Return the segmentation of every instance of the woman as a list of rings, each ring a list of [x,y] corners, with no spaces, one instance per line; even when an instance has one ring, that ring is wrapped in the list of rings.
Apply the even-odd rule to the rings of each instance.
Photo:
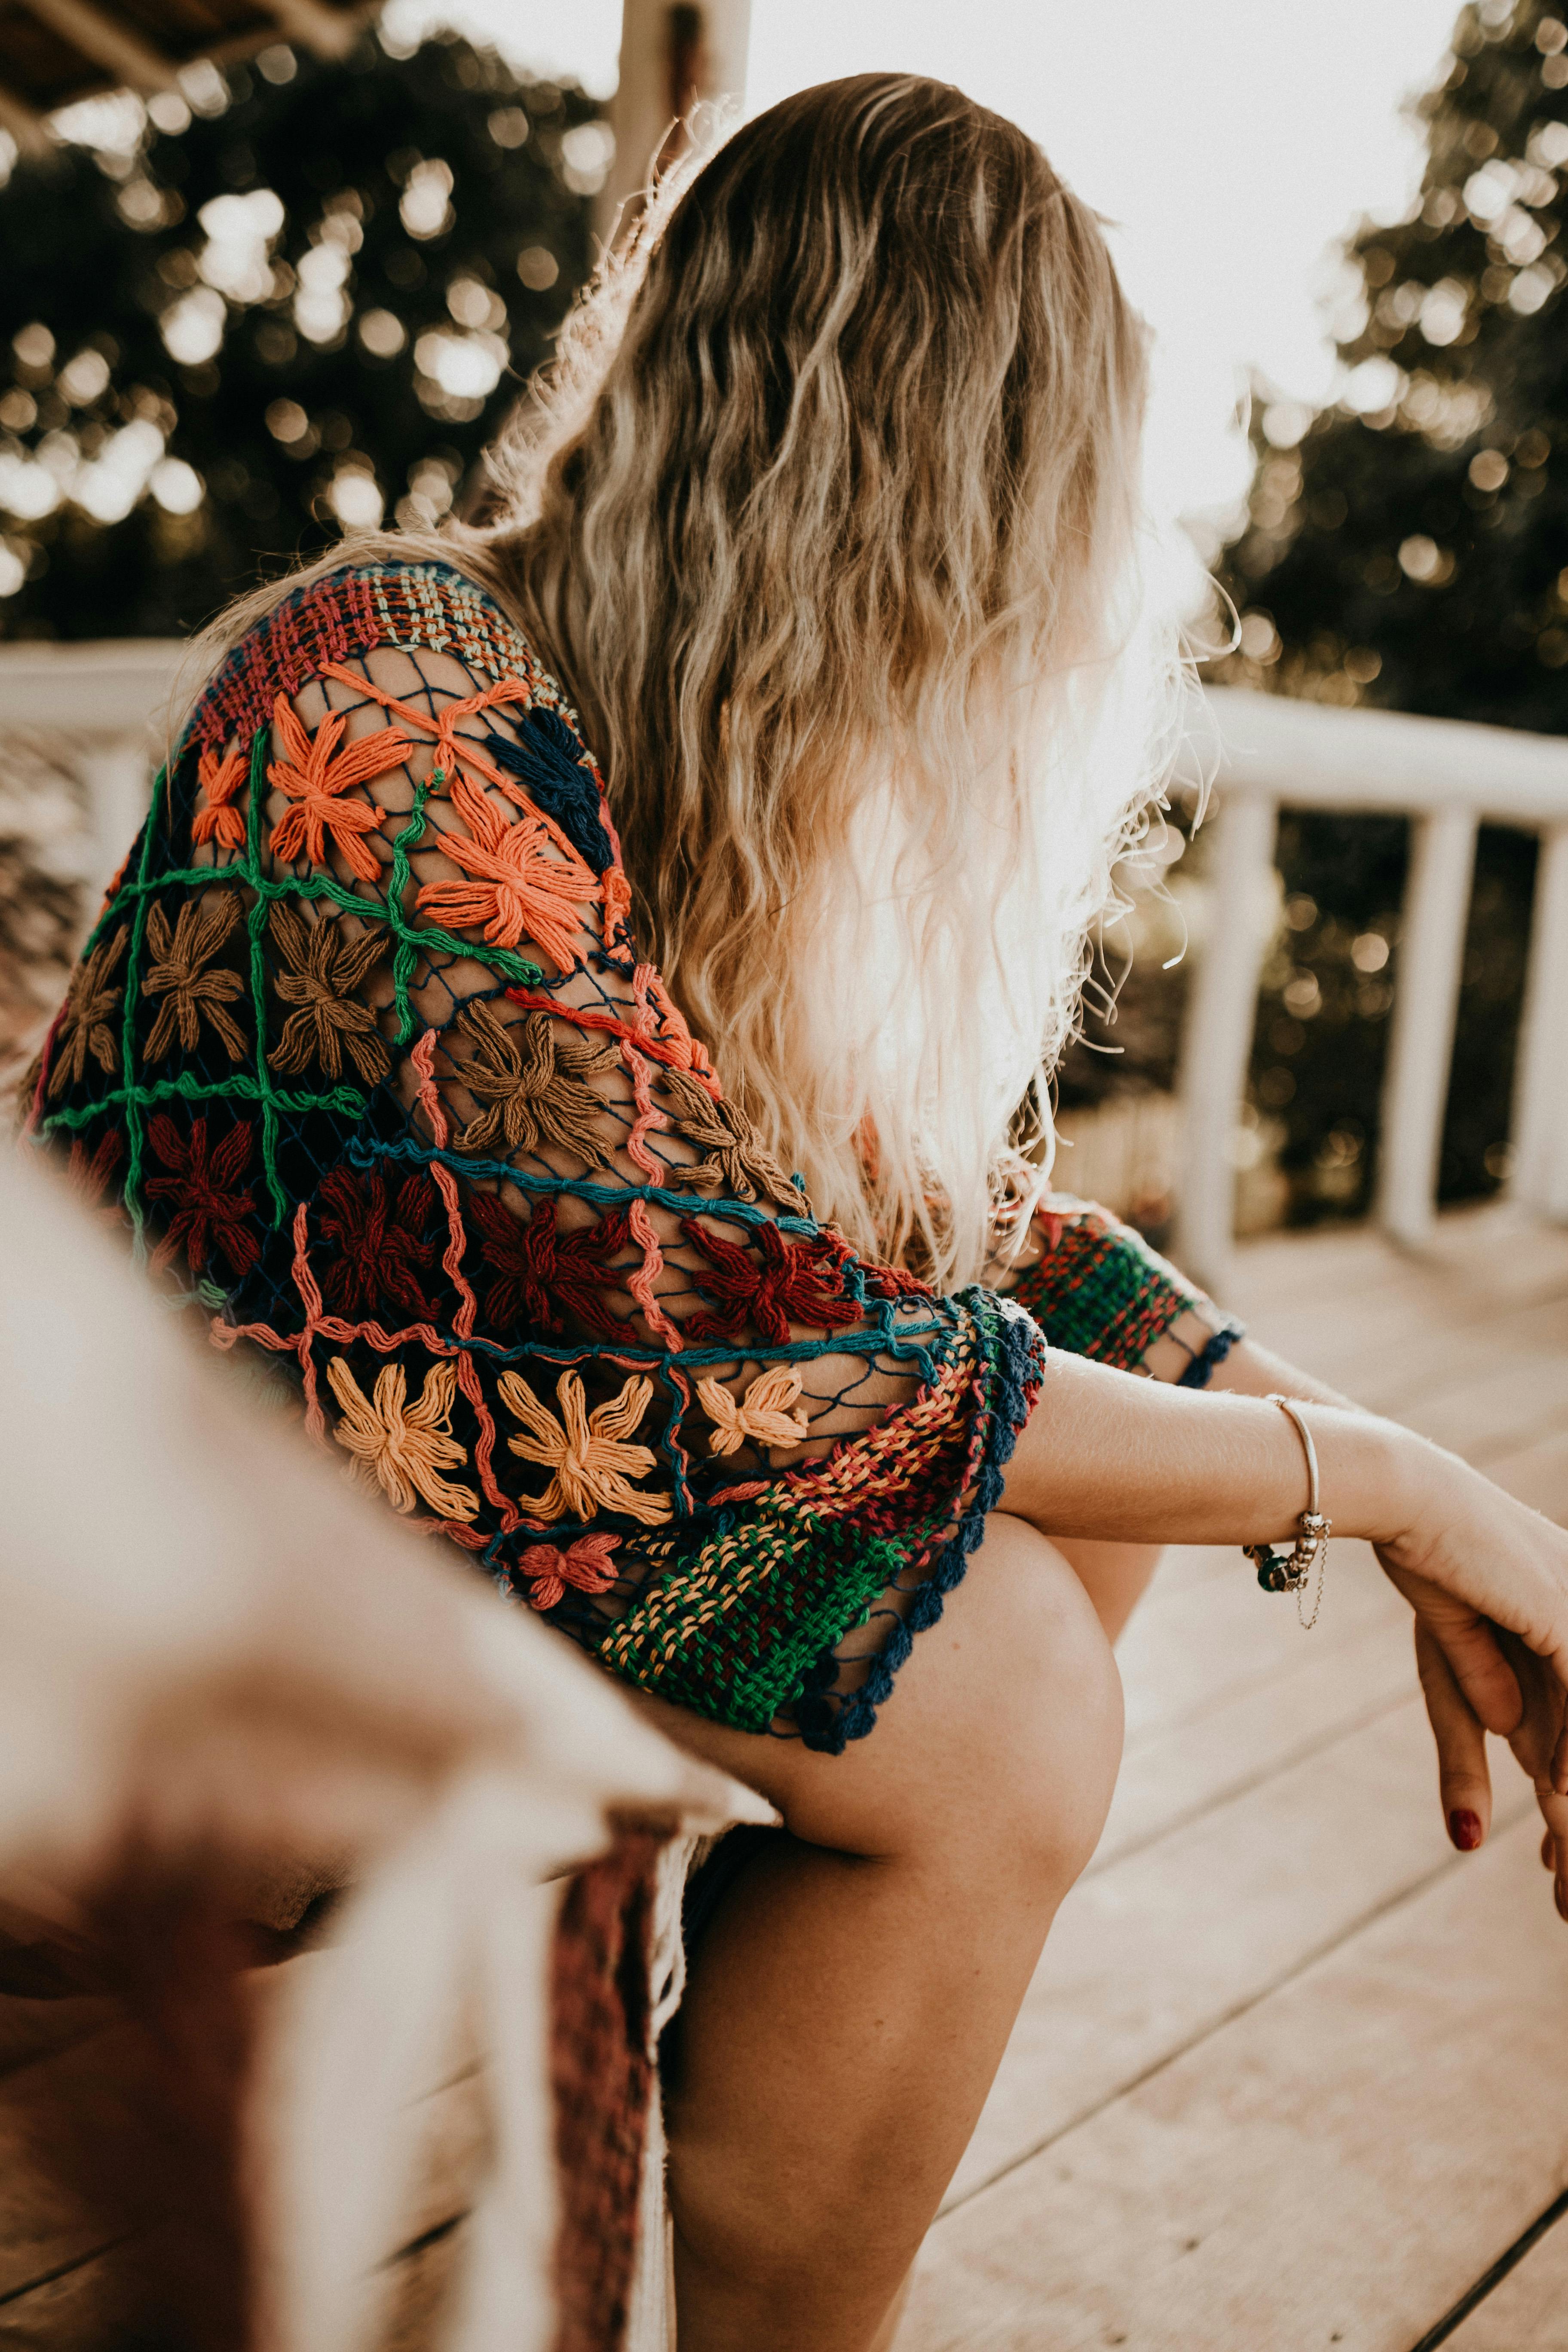
[[[1094,219],[1018,131],[938,84],[870,76],[793,97],[731,141],[578,319],[542,419],[501,450],[500,520],[438,542],[382,541],[246,602],[83,960],[37,1078],[35,1114],[230,1348],[282,1375],[360,1475],[645,1691],[668,1728],[768,1795],[786,1824],[718,1899],[700,1938],[672,2093],[672,2187],[682,2352],[874,2344],[984,2097],[1052,1916],[1096,1843],[1118,1764],[1121,1696],[1109,1645],[1162,1542],[1288,1542],[1309,1498],[1300,1435],[1274,1402],[1194,1386],[1323,1394],[1244,1346],[1202,1298],[1101,1217],[1047,1203],[1017,1106],[1043,1104],[1114,858],[1149,799],[1167,664],[1138,596],[1135,490],[1144,352]],[[1413,1605],[1457,1842],[1488,1816],[1481,1724],[1514,1736],[1568,1877],[1568,1769],[1551,1778],[1568,1660],[1568,1538],[1405,1433],[1322,1402],[1309,1416],[1335,1526],[1370,1538]]]

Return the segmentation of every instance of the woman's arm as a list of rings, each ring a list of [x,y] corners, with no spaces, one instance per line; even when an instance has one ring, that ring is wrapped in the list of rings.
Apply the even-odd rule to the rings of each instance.
[[[1321,1403],[1310,1415],[1321,1470],[1322,1506],[1339,1535],[1364,1537],[1415,1612],[1423,1685],[1438,1741],[1447,1811],[1457,1778],[1471,1788],[1484,1770],[1481,1728],[1509,1738],[1536,1790],[1559,1864],[1558,1905],[1568,1918],[1568,1533],[1516,1501],[1454,1456],[1376,1415]],[[1307,1500],[1305,1466],[1297,1433],[1279,1410],[1244,1393],[1196,1393],[1143,1380],[1052,1350],[1040,1398],[1005,1474],[1002,1505],[1054,1537],[1221,1544],[1289,1541]]]

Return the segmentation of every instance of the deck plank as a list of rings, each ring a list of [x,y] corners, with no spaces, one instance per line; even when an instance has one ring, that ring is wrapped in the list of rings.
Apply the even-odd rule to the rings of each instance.
[[[1531,1819],[1433,1881],[1317,1964],[936,2224],[922,2254],[898,2352],[1082,2352],[1122,2345],[1136,2352],[1218,2352],[1338,2345],[1352,2352],[1406,2352],[1523,2231],[1568,2178],[1568,2047],[1560,2027],[1568,1989],[1568,1944],[1544,1897]]]
[[[1445,2352],[1568,2352],[1568,2218],[1557,2221],[1448,2338]]]
[[[1500,1748],[1495,1833],[1481,1856],[1454,1856],[1439,1819],[1430,1739],[1413,1688],[1408,1617],[1363,1548],[1335,1544],[1322,1639],[1309,1641],[1223,1552],[1172,1554],[1122,1645],[1130,1727],[1123,1775],[1099,1854],[1063,1911],[976,2134],[927,2247],[898,2352],[1063,2352],[1124,2344],[1144,2352],[1232,2352],[1340,2343],[1359,2352],[1405,2352],[1489,2273],[1568,2182],[1568,2047],[1558,2028],[1568,1987],[1568,1943],[1536,1861],[1533,1803]],[[1444,1219],[1430,1250],[1398,1252],[1366,1230],[1269,1240],[1241,1251],[1230,1299],[1262,1343],[1476,1460],[1526,1500],[1568,1521],[1568,1232],[1540,1233],[1503,1208]],[[1455,2352],[1568,2352],[1568,2221],[1489,2293],[1452,2337]]]

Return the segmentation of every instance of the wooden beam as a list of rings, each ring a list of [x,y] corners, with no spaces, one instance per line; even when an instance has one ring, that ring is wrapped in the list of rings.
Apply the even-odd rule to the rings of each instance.
[[[324,6],[321,0],[262,0],[287,40],[324,60],[340,61],[347,57],[359,37],[365,18],[362,10],[342,11]]]
[[[39,157],[55,152],[55,142],[50,136],[45,120],[26,100],[0,83],[0,129],[11,135],[23,156]]]
[[[1541,842],[1524,1012],[1519,1043],[1512,1133],[1515,1158],[1511,1186],[1513,1196],[1540,1216],[1568,1222],[1568,1091],[1563,1041],[1568,1024],[1568,823],[1546,829]]]
[[[89,0],[22,0],[28,12],[72,46],[80,55],[104,69],[119,82],[138,89],[157,90],[174,87],[178,77],[173,63],[124,26],[111,18]]]
[[[666,139],[693,101],[730,100],[739,107],[744,96],[752,0],[703,0],[701,6],[672,7],[667,0],[624,0],[619,82],[609,113],[616,142],[616,161],[595,207],[599,232],[606,236],[623,205],[634,209],[647,185],[656,157],[664,153]]]
[[[1218,810],[1208,823],[1217,828],[1207,924],[1189,997],[1181,1055],[1184,1141],[1176,1252],[1182,1265],[1223,1298],[1232,1248],[1236,1167],[1234,1151],[1256,1020],[1258,987],[1277,901],[1273,873],[1278,804],[1266,792],[1223,792]]]
[[[1384,1230],[1407,1245],[1419,1247],[1429,1240],[1434,1226],[1441,1137],[1448,1086],[1476,847],[1477,822],[1473,812],[1448,807],[1417,819],[1398,951],[1392,1039],[1381,1110],[1378,1214]]]

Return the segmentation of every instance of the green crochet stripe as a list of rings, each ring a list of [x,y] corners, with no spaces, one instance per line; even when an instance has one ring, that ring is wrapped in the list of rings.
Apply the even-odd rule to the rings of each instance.
[[[1147,1351],[1188,1309],[1207,1306],[1205,1296],[1148,1246],[1134,1230],[1104,1221],[1089,1212],[1065,1223],[1057,1245],[1021,1276],[1011,1297],[1035,1318],[1050,1346],[1130,1370],[1140,1364]]]
[[[613,1671],[662,1697],[746,1732],[764,1733],[802,1693],[814,1664],[849,1633],[865,1624],[876,1601],[900,1576],[924,1560],[943,1532],[941,1519],[927,1517],[898,1538],[868,1535],[852,1521],[805,1515],[792,1523],[746,1520],[732,1533],[699,1543],[643,1542],[652,1566],[644,1590],[601,1650],[614,1645]]]

